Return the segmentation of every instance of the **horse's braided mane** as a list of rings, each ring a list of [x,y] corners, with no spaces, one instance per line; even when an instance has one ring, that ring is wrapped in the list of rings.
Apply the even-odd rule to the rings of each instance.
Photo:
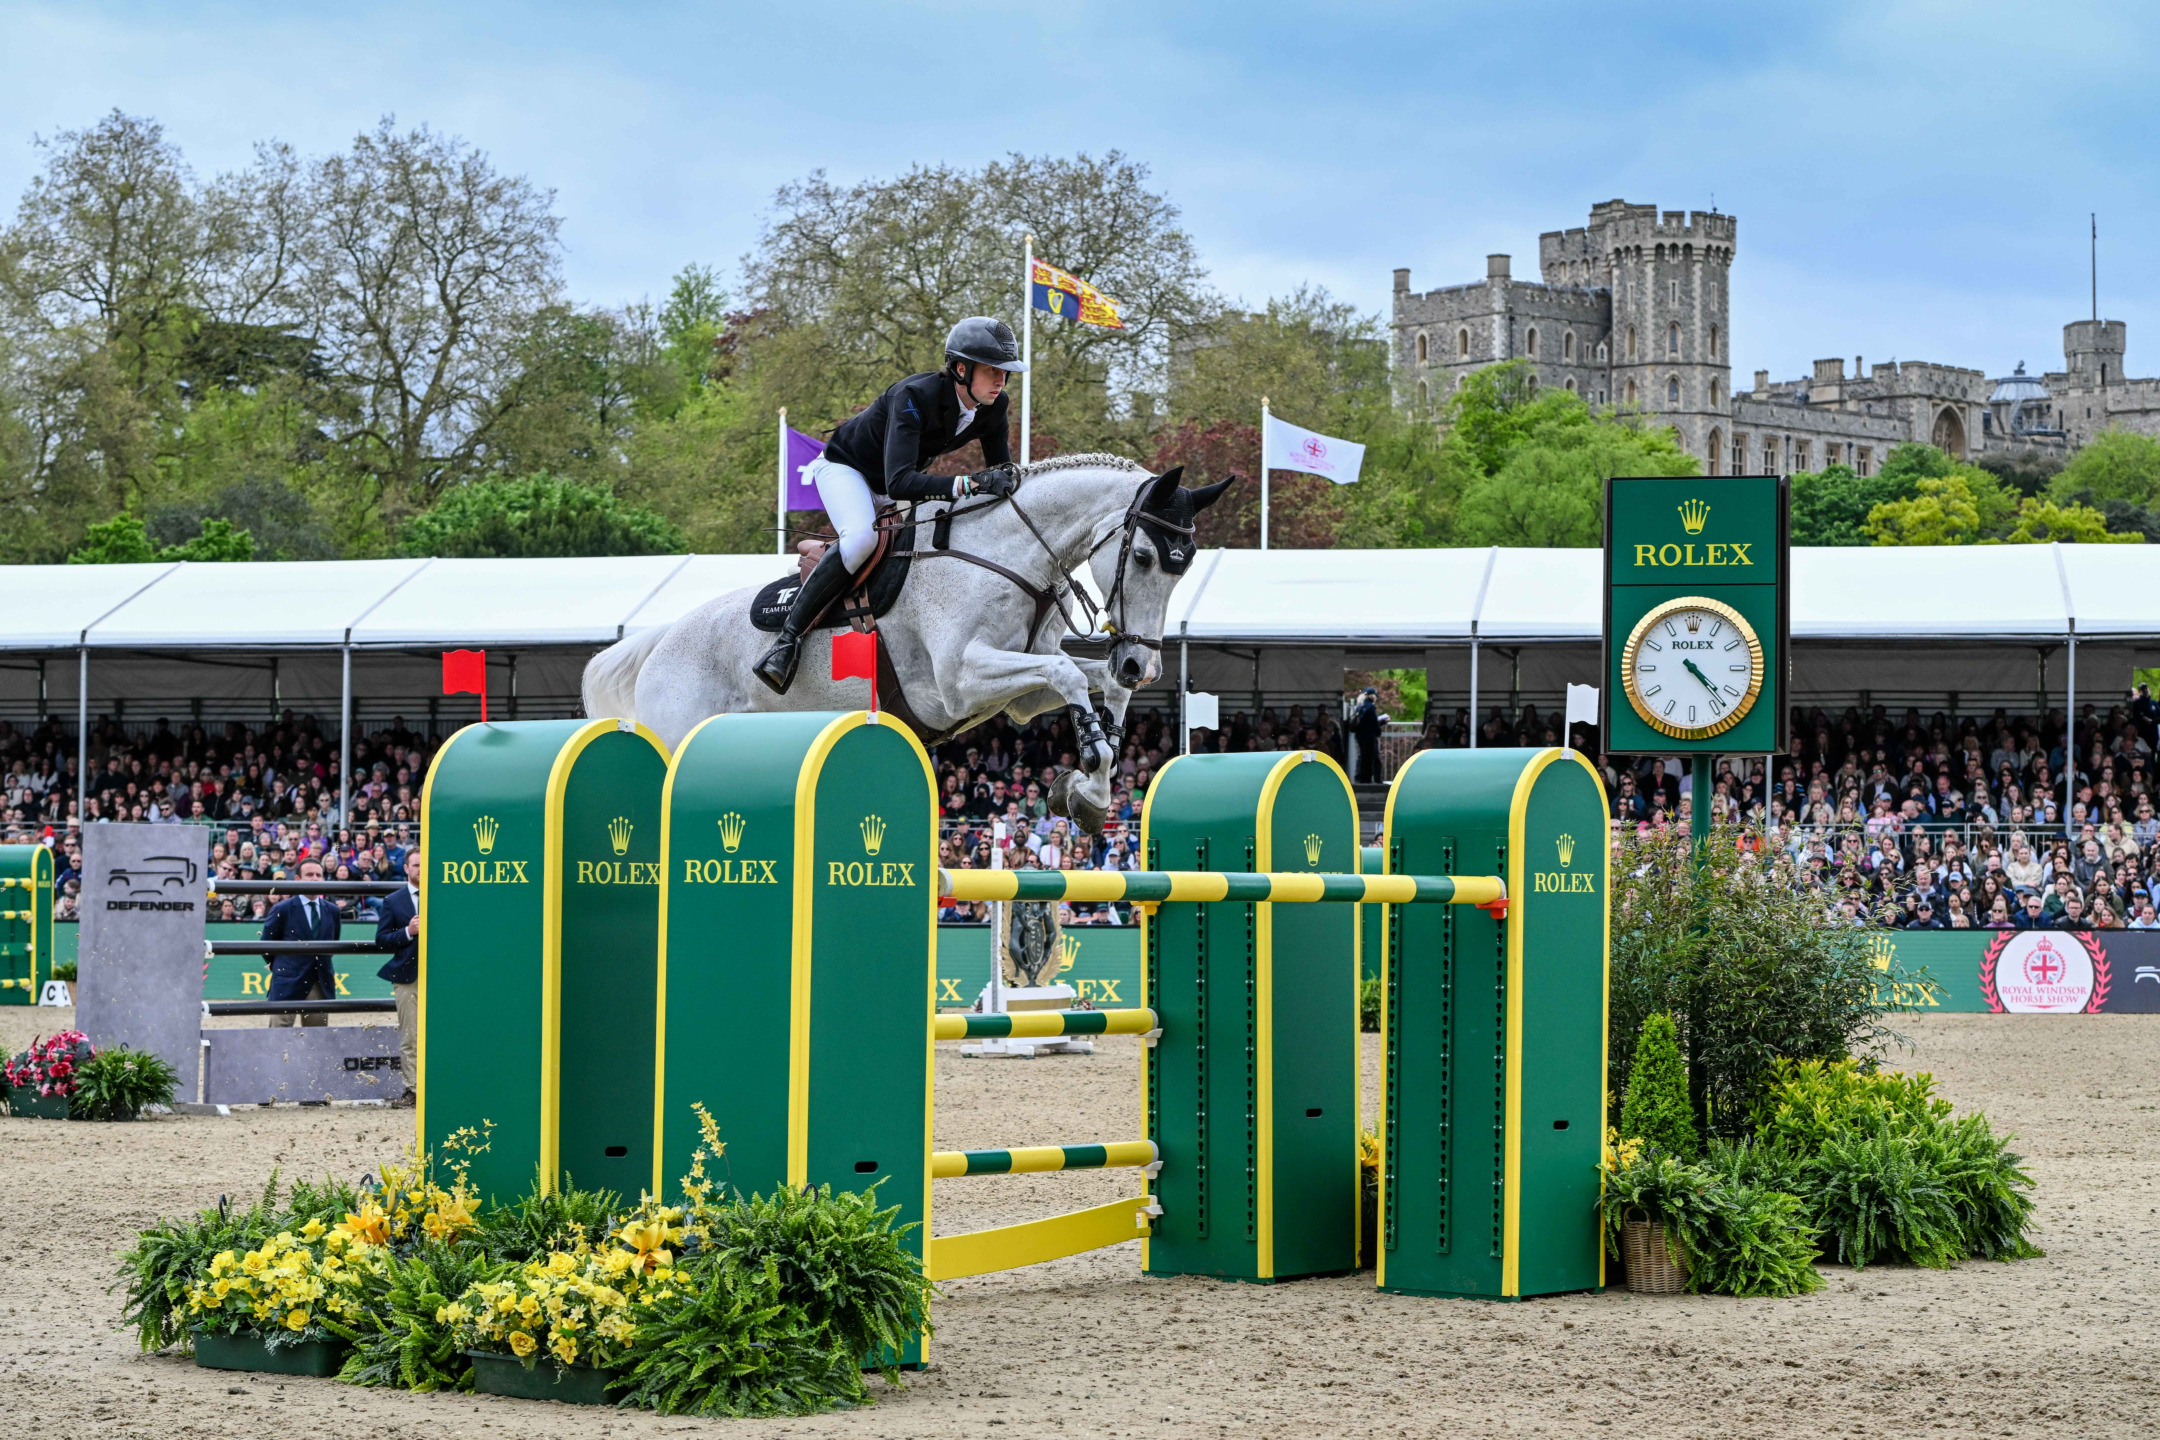
[[[1031,462],[1024,470],[1027,477],[1070,469],[1087,468],[1120,470],[1136,474],[1150,474],[1146,467],[1125,457],[1106,453],[1063,454],[1043,460]]]

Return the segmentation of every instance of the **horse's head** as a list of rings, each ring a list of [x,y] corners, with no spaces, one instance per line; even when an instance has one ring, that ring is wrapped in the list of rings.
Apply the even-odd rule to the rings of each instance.
[[[1195,489],[1180,486],[1181,465],[1145,484],[1121,527],[1095,548],[1090,566],[1098,593],[1112,598],[1107,617],[1120,633],[1107,657],[1110,674],[1120,686],[1132,690],[1157,678],[1161,668],[1160,648],[1170,595],[1195,558],[1197,548],[1193,531],[1198,514],[1216,501],[1237,477]],[[1124,525],[1130,526],[1130,543],[1125,542]]]

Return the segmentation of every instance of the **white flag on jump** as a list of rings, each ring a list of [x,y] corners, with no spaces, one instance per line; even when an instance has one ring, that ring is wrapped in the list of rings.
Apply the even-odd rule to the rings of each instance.
[[[1269,414],[1266,421],[1265,446],[1268,466],[1318,475],[1338,484],[1354,483],[1358,479],[1365,445],[1319,434],[1285,422]]]

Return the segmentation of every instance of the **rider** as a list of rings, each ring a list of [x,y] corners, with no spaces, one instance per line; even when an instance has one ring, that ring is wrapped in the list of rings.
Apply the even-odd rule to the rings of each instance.
[[[953,326],[946,341],[944,371],[907,376],[835,430],[822,455],[805,470],[838,534],[793,600],[776,642],[754,670],[773,691],[785,694],[795,676],[804,631],[821,611],[850,589],[854,574],[875,549],[876,496],[895,501],[955,500],[978,494],[1006,498],[1018,488],[1020,471],[1010,460],[1006,376],[1025,371],[1011,327],[990,317],[970,317]],[[988,469],[957,477],[930,475],[922,467],[973,440],[980,440]]]

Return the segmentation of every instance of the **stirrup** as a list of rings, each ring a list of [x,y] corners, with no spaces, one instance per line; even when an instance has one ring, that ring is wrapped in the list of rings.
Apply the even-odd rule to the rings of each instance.
[[[783,634],[753,668],[753,673],[777,694],[785,695],[791,686],[799,666],[802,637]]]

